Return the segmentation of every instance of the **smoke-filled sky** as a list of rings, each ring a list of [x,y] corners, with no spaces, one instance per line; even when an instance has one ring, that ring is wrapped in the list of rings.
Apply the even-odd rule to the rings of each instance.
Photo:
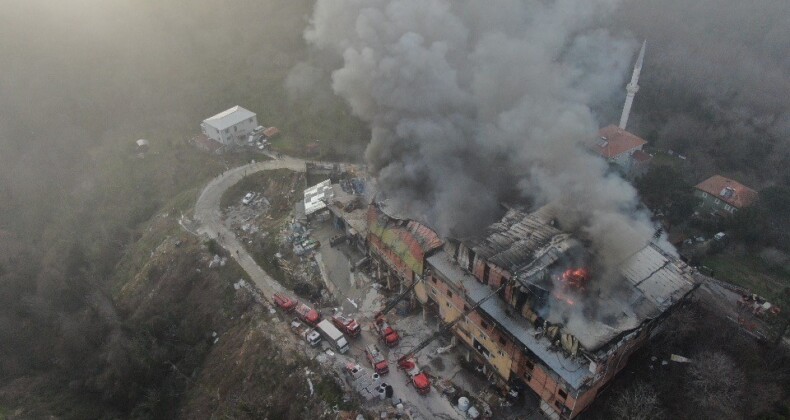
[[[591,106],[607,102],[613,93],[620,90],[639,42],[631,38],[615,36],[600,25],[601,20],[614,12],[620,2],[609,0],[454,2],[440,0],[356,1],[318,1],[304,38],[316,49],[343,57],[340,66],[330,70],[333,91],[347,100],[355,114],[372,125],[372,138],[365,157],[378,174],[379,186],[388,197],[407,212],[427,221],[444,234],[469,235],[496,219],[500,201],[527,200],[537,204],[554,203],[564,227],[584,232],[603,259],[614,264],[649,238],[652,228],[646,215],[636,210],[638,200],[634,189],[618,176],[608,173],[606,162],[587,153],[579,143],[593,139],[600,125]]]
[[[789,159],[790,147],[790,23],[790,2],[783,0],[762,0],[747,2],[735,0],[657,1],[625,1],[614,13],[609,26],[623,33],[648,40],[647,56],[629,127],[661,146],[689,153],[695,158],[696,182],[717,171],[740,179],[758,188],[776,183],[790,183]]]

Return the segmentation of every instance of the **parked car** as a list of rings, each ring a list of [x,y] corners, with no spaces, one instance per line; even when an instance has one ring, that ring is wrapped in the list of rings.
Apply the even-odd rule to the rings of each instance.
[[[249,205],[252,201],[254,198],[254,193],[250,192],[244,196],[242,200],[242,204],[247,205]]]

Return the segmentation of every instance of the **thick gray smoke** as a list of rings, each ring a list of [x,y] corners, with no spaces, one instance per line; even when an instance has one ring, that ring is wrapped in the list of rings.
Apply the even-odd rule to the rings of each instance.
[[[465,235],[476,231],[497,218],[499,201],[519,198],[536,204],[555,203],[560,223],[589,237],[603,263],[611,266],[649,238],[652,228],[647,216],[637,211],[638,200],[634,189],[619,177],[608,173],[606,162],[587,153],[580,143],[594,138],[599,126],[590,106],[608,101],[614,92],[621,92],[639,42],[614,37],[598,24],[620,3],[613,0],[508,1],[489,2],[430,0],[318,0],[306,36],[308,43],[324,53],[332,52],[343,59],[339,67],[330,69],[333,90],[348,101],[355,114],[372,125],[372,137],[365,158],[378,175],[380,189],[406,212],[426,220],[444,234]]]
[[[747,2],[736,0],[671,0],[659,1],[639,0],[624,3],[613,16],[612,28],[629,31],[639,38],[648,40],[647,64],[640,81],[642,88],[637,96],[630,126],[656,145],[682,151],[695,163],[689,168],[696,171],[694,180],[700,180],[716,172],[723,172],[757,188],[776,182],[790,182],[790,88],[790,2],[783,0],[759,0]]]

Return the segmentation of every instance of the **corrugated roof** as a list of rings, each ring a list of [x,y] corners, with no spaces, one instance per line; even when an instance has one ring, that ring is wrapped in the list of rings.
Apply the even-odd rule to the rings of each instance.
[[[441,247],[444,243],[435,232],[426,226],[416,221],[395,219],[388,216],[380,210],[375,203],[368,207],[367,220],[370,234],[377,236],[388,249],[399,256],[417,275],[422,273],[424,256],[432,251]]]
[[[738,182],[719,175],[715,175],[696,185],[695,188],[705,192],[739,209],[753,204],[759,194],[754,190]]]
[[[202,122],[219,130],[224,130],[250,118],[256,116],[256,114],[238,105],[231,108],[206,119]]]
[[[592,146],[593,150],[605,158],[610,159],[640,147],[647,143],[645,140],[615,125],[610,125],[599,130],[600,139],[596,144]]]
[[[516,209],[509,209],[502,219],[486,228],[482,236],[465,242],[479,256],[489,262],[501,268],[514,272],[534,259],[535,252],[543,248],[551,242],[554,237],[563,233],[551,224],[552,216],[546,208],[531,213],[527,213]]]

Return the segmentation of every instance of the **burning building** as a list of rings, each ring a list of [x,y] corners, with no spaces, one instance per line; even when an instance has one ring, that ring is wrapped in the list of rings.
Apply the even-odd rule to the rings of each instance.
[[[646,342],[661,324],[661,320],[695,288],[690,268],[653,241],[638,249],[613,268],[600,267],[584,242],[561,230],[547,206],[531,213],[510,208],[499,222],[492,224],[479,236],[463,240],[448,239],[442,246],[438,237],[425,246],[405,232],[417,232],[424,237],[426,227],[416,222],[389,218],[372,205],[369,221],[394,223],[397,234],[389,232],[389,249],[403,249],[400,254],[375,251],[383,262],[406,283],[423,278],[423,284],[414,289],[420,301],[435,308],[445,324],[467,315],[453,326],[453,335],[467,346],[468,357],[482,365],[490,378],[509,390],[531,390],[540,398],[542,411],[555,418],[573,418],[589,406],[603,387],[625,366],[630,355]],[[381,229],[370,228],[370,246],[384,241]],[[411,270],[396,269],[403,265],[404,258],[414,259]],[[480,304],[473,312],[468,309]]]

